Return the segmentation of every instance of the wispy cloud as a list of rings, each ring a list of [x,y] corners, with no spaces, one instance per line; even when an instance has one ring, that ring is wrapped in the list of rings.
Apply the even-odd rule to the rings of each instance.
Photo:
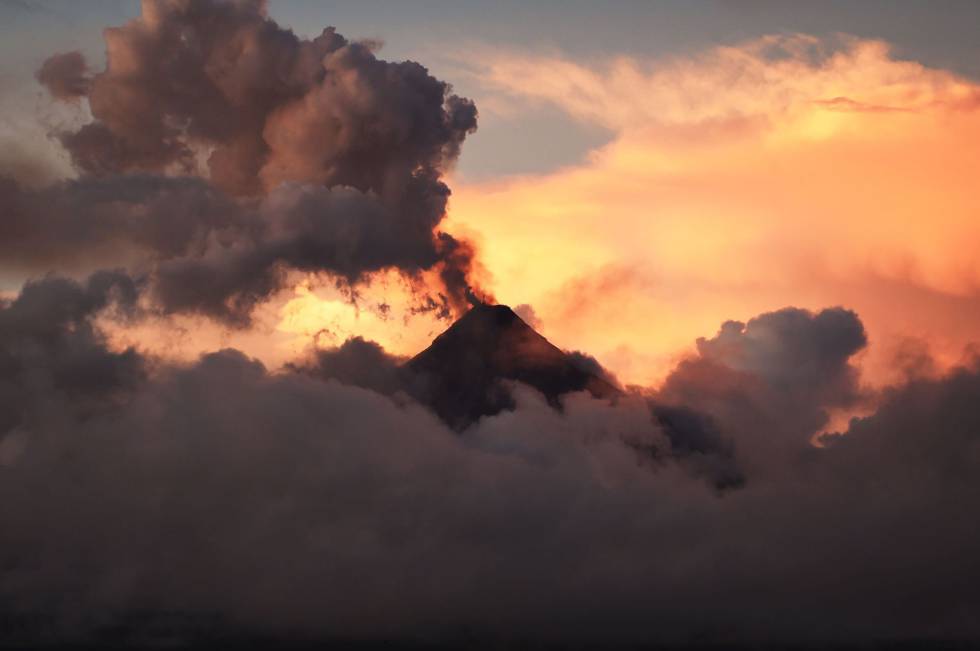
[[[670,367],[674,354],[690,342],[686,332],[703,330],[723,318],[796,304],[814,307],[845,302],[866,317],[873,342],[870,364],[894,337],[928,336],[949,361],[957,358],[980,319],[968,306],[979,300],[980,266],[974,253],[980,245],[973,180],[980,171],[975,153],[980,137],[979,87],[953,73],[896,58],[886,43],[843,36],[825,40],[799,35],[770,37],[713,49],[693,57],[647,60],[624,57],[589,63],[551,54],[485,50],[464,61],[486,91],[513,107],[547,101],[575,118],[614,129],[614,141],[592,153],[587,162],[552,173],[484,184],[458,185],[451,207],[452,222],[479,234],[498,295],[510,302],[532,304],[549,334],[563,342],[589,348],[631,378],[647,382]],[[959,304],[959,309],[932,309],[937,300]]]

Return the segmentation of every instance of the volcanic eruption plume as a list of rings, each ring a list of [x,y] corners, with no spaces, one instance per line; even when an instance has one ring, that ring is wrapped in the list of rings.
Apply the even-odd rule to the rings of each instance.
[[[350,42],[328,27],[314,40],[303,40],[265,16],[264,2],[145,1],[141,17],[106,31],[106,69],[92,75],[79,52],[56,55],[43,64],[37,78],[60,100],[86,99],[94,119],[75,130],[58,135],[80,174],[80,178],[35,192],[5,184],[4,246],[12,250],[30,245],[29,254],[5,256],[6,265],[34,270],[67,258],[124,265],[140,260],[152,279],[153,297],[164,312],[194,312],[245,325],[254,306],[282,287],[286,271],[324,272],[355,285],[377,271],[394,268],[410,277],[435,268],[446,281],[435,293],[437,303],[457,312],[466,307],[472,249],[439,229],[450,191],[440,177],[457,157],[464,138],[476,128],[476,107],[414,62],[391,63],[376,57],[372,42]]]

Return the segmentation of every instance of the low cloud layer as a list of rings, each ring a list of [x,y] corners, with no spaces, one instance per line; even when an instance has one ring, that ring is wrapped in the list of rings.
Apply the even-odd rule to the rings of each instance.
[[[868,641],[889,638],[960,639],[979,635],[975,529],[979,372],[975,362],[934,379],[917,379],[882,396],[878,411],[814,447],[807,441],[824,423],[816,414],[854,394],[848,363],[864,342],[860,322],[851,312],[786,310],[761,316],[742,327],[727,323],[654,394],[628,394],[610,402],[570,393],[559,412],[528,386],[512,386],[516,408],[488,416],[458,434],[407,395],[390,390],[398,362],[368,342],[354,341],[317,357],[318,375],[300,367],[274,372],[233,349],[178,366],[104,349],[89,320],[96,310],[126,310],[130,290],[107,275],[83,284],[53,278],[28,287],[0,312],[4,360],[36,360],[18,367],[24,380],[3,385],[0,404],[17,406],[17,419],[0,440],[1,602],[8,613],[43,613],[62,635],[94,636],[129,611],[205,613],[236,634],[445,641],[464,639],[697,642]],[[36,314],[47,314],[51,333],[25,333],[16,325]],[[807,360],[819,361],[814,384],[792,385]]]

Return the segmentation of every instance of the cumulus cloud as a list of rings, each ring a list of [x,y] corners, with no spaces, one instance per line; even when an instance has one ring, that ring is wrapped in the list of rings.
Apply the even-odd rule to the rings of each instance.
[[[696,445],[703,448],[707,442],[725,458],[730,456],[729,446],[746,455],[737,472],[745,472],[749,481],[758,472],[782,471],[779,463],[761,463],[759,468],[746,468],[743,463],[758,463],[761,458],[782,459],[788,472],[794,458],[812,453],[811,439],[830,423],[830,409],[856,407],[871,398],[861,386],[853,357],[867,345],[863,324],[853,312],[839,308],[826,309],[816,314],[793,307],[751,318],[747,323],[727,321],[715,337],[697,339],[697,354],[681,361],[654,394],[655,402],[691,410],[708,418],[709,428],[698,426],[691,428]],[[674,438],[686,449],[689,435],[682,431]],[[710,426],[721,429],[716,435]]]
[[[90,80],[87,75],[87,65],[83,56],[80,52],[75,51],[51,56],[46,60],[36,74],[37,80],[46,87],[53,97],[62,100],[75,100],[87,94]]]
[[[211,181],[228,192],[252,194],[270,190],[285,181],[350,186],[397,202],[412,178],[426,179],[436,187],[438,173],[457,156],[464,137],[476,127],[476,110],[471,102],[450,94],[448,85],[432,77],[423,66],[413,62],[391,63],[376,58],[370,43],[350,42],[328,27],[314,40],[302,40],[267,17],[262,2],[186,2],[175,0],[146,0],[141,17],[106,31],[107,68],[92,77],[90,88],[84,89],[95,120],[74,133],[64,135],[65,144],[83,171],[102,174],[126,171],[163,171],[172,165],[192,170],[194,155],[206,153]],[[79,67],[78,55],[60,55],[47,61],[40,76],[54,90],[53,70]]]
[[[79,418],[121,396],[144,376],[144,360],[132,349],[114,351],[107,348],[104,336],[93,323],[93,318],[101,312],[112,308],[120,319],[135,316],[138,289],[127,275],[116,272],[99,272],[82,283],[54,276],[27,283],[16,298],[0,307],[0,431],[6,434],[20,427],[61,417],[71,420],[72,413]]]
[[[336,348],[317,349],[310,359],[289,365],[293,370],[326,380],[332,379],[344,384],[365,388],[386,396],[392,396],[406,388],[406,384],[401,365],[405,360],[390,355],[377,343],[355,336]]]
[[[450,192],[441,177],[458,156],[462,140],[476,128],[476,108],[414,62],[391,63],[376,57],[371,43],[350,42],[329,28],[314,40],[302,40],[267,17],[262,3],[146,0],[141,17],[106,31],[107,68],[90,76],[80,53],[57,54],[44,63],[37,77],[58,99],[86,98],[93,120],[60,136],[82,178],[29,192],[4,181],[2,201],[8,217],[5,266],[27,268],[116,255],[128,262],[150,260],[153,293],[165,312],[195,312],[235,325],[246,325],[254,308],[282,287],[288,270],[328,274],[354,285],[383,270],[395,269],[412,278],[430,269],[440,281],[430,298],[445,316],[465,309],[472,295],[483,295],[469,282],[474,254],[471,246],[439,230]]]

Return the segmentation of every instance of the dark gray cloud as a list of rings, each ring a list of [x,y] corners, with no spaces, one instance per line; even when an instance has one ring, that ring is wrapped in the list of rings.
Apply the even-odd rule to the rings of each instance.
[[[457,242],[444,234],[433,236],[433,231],[444,210],[447,191],[441,197],[425,197],[426,185],[412,181],[406,190],[407,202],[396,212],[375,197],[351,188],[327,188],[308,186],[281,187],[258,206],[254,213],[245,213],[244,221],[228,240],[213,239],[195,255],[185,255],[162,261],[156,268],[156,292],[167,311],[189,311],[209,315],[228,322],[246,324],[254,306],[282,287],[285,270],[293,269],[310,272],[326,272],[350,284],[356,284],[374,272],[393,267],[412,277],[433,268],[460,270],[453,286],[447,282],[437,295],[448,316],[450,307],[462,311],[468,286],[462,265],[468,263],[445,249],[447,242]],[[410,196],[414,186],[421,192],[420,196]]]
[[[405,376],[402,367],[405,360],[390,355],[377,343],[358,337],[349,338],[340,347],[316,350],[307,361],[289,364],[292,370],[325,380],[335,380],[343,384],[369,389],[385,396],[393,396],[406,390]]]
[[[975,359],[968,365],[955,368],[943,377],[914,377],[908,383],[886,391],[877,410],[871,416],[853,419],[845,433],[828,434],[821,439],[831,452],[849,463],[854,471],[868,472],[891,484],[907,479],[914,482],[920,472],[936,473],[935,480],[954,487],[975,471],[980,452],[980,412],[976,398],[980,395],[980,377]]]
[[[133,171],[164,171],[175,165],[192,170],[194,155],[210,151],[206,161],[212,182],[231,193],[259,194],[285,181],[350,186],[397,203],[412,177],[434,179],[458,154],[463,138],[476,127],[476,110],[470,101],[451,95],[449,85],[432,77],[423,66],[413,62],[392,63],[376,58],[369,43],[350,42],[328,27],[314,40],[303,40],[266,17],[263,2],[151,0],[143,4],[143,17],[106,31],[107,69],[94,75],[87,95],[95,121],[64,139],[80,169],[99,174]],[[59,55],[45,65],[53,68],[68,55]]]
[[[697,346],[700,359],[710,363],[719,363],[735,371],[747,372],[762,378],[772,387],[793,394],[807,392],[815,400],[825,404],[845,405],[852,401],[856,388],[857,370],[849,364],[850,357],[867,345],[867,338],[862,324],[854,312],[841,308],[826,309],[816,314],[796,308],[787,308],[753,318],[746,323],[730,321],[723,324],[718,334],[712,339],[698,338]]]
[[[235,350],[220,351],[185,366],[159,364],[110,406],[83,414],[44,418],[52,403],[22,397],[26,418],[0,441],[0,568],[0,601],[9,612],[43,612],[64,631],[83,636],[132,611],[205,613],[235,632],[292,637],[422,640],[544,640],[606,644],[618,641],[697,642],[870,642],[884,638],[977,639],[980,567],[974,561],[977,533],[970,516],[980,488],[976,466],[980,372],[975,364],[939,378],[918,380],[884,395],[879,411],[808,455],[780,456],[737,439],[745,430],[722,419],[707,425],[700,405],[664,409],[653,419],[647,398],[626,395],[611,403],[580,393],[566,394],[558,411],[536,392],[515,384],[513,409],[483,418],[459,434],[413,400],[388,397],[398,364],[369,342],[356,340],[322,354],[306,372],[272,372]],[[106,279],[80,284],[55,280],[42,296],[34,286],[5,308],[23,315],[49,313],[49,298],[64,293],[67,315],[87,314],[105,304]],[[720,494],[702,479],[716,469],[694,463],[694,455],[729,445],[747,480]],[[800,358],[769,354],[767,372],[783,378]],[[715,438],[677,438],[669,430],[717,430]],[[745,408],[743,395],[713,397],[730,401],[730,412]],[[820,315],[793,321],[806,331]],[[838,338],[812,340],[833,347]],[[25,390],[50,395],[39,384]]]
[[[852,357],[864,348],[867,340],[862,323],[854,312],[840,308],[829,308],[815,314],[802,309],[788,308],[759,316],[746,322],[726,321],[714,338],[697,340],[697,355],[682,361],[652,397],[656,405],[683,406],[704,415],[720,426],[722,434],[733,441],[737,451],[752,451],[738,464],[749,480],[758,472],[778,472],[779,464],[767,464],[754,472],[745,466],[766,455],[786,461],[812,453],[811,438],[829,423],[830,410],[864,405],[871,397],[860,386]]]
[[[696,409],[683,405],[660,404],[652,399],[649,404],[654,421],[659,425],[670,444],[669,450],[670,456],[679,461],[696,476],[703,476],[719,491],[744,487],[746,478],[736,459],[734,442],[721,431],[719,426],[711,416]]]
[[[10,179],[0,179],[0,264],[5,271],[37,273],[55,269],[78,272],[106,265],[140,266],[145,263],[187,256],[198,256],[207,250],[213,238],[238,240],[259,232],[263,227],[257,217],[200,179],[137,175],[97,179],[87,178],[57,183],[37,190],[26,190]]]
[[[232,324],[247,325],[252,308],[281,288],[287,269],[327,273],[352,285],[383,269],[395,268],[412,277],[432,268],[441,269],[446,283],[432,289],[437,306],[447,314],[465,308],[469,267],[474,253],[466,244],[434,231],[443,215],[448,190],[438,197],[426,196],[427,183],[411,181],[406,191],[407,203],[396,212],[372,195],[350,188],[327,188],[305,185],[283,186],[260,201],[238,202],[201,179],[187,177],[172,178],[150,175],[129,175],[66,181],[35,190],[25,190],[9,179],[0,179],[0,252],[3,256],[0,267],[13,271],[39,272],[51,268],[79,272],[112,263],[152,277],[151,290],[164,312],[198,312]]]
[[[74,51],[51,56],[46,60],[36,75],[38,81],[47,88],[53,97],[62,100],[75,100],[87,94],[89,89],[90,79],[87,73],[88,69],[84,58],[80,52]]]
[[[127,275],[117,272],[99,272],[83,283],[63,278],[51,277],[27,283],[15,299],[0,307],[0,436],[22,426],[54,417],[81,418],[119,398],[145,375],[144,361],[134,350],[112,351],[107,349],[103,335],[92,323],[96,315],[107,310],[114,311],[118,318],[132,317],[137,309],[138,289]]]
[[[440,281],[429,290],[428,301],[446,317],[464,310],[480,291],[471,286],[472,246],[438,230],[450,191],[440,177],[458,156],[463,139],[476,128],[476,108],[414,62],[389,62],[375,57],[373,44],[348,41],[329,27],[315,40],[302,40],[267,17],[262,2],[152,0],[144,3],[142,17],[106,30],[107,66],[91,75],[79,53],[56,54],[45,62],[37,77],[58,99],[86,98],[94,120],[60,136],[82,178],[29,192],[8,181],[0,181],[0,208],[4,213],[5,268],[91,270],[111,259],[149,276],[151,290],[164,312],[195,312],[238,326],[247,326],[252,309],[281,288],[288,271],[323,272],[354,286],[380,270],[395,269],[412,278],[433,269]]]

